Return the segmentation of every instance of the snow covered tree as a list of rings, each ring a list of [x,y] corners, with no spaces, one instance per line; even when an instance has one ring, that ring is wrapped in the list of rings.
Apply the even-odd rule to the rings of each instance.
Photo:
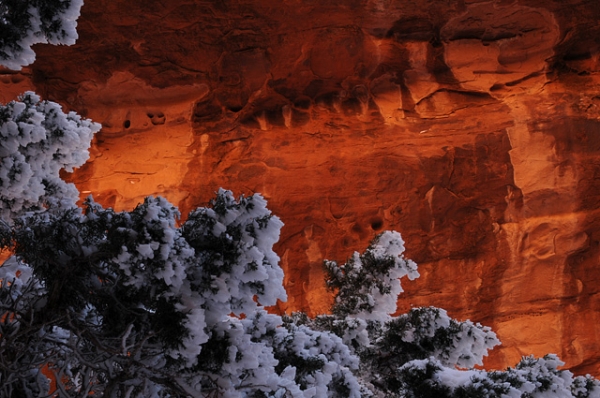
[[[62,44],[69,45],[74,44],[78,36],[76,30],[77,20],[80,14],[80,10],[83,4],[83,0],[0,0],[0,64],[12,69],[18,70],[23,66],[33,63],[35,56],[31,46],[38,43]]]
[[[249,397],[276,396],[311,397],[331,396],[333,391],[344,391],[340,396],[359,397],[359,386],[351,370],[358,368],[358,360],[338,337],[332,333],[285,322],[280,316],[267,313],[263,307],[286,297],[282,286],[283,274],[271,245],[277,240],[282,223],[266,209],[266,202],[258,195],[235,200],[230,192],[221,189],[210,207],[195,210],[181,226],[177,226],[178,211],[163,198],[148,198],[133,211],[118,213],[101,207],[88,198],[84,211],[74,208],[29,213],[15,218],[11,227],[4,225],[2,240],[15,254],[0,269],[0,320],[0,396],[44,396],[51,386],[42,369],[52,372],[59,396],[76,397],[97,394],[108,397],[149,397],[218,396]]]
[[[365,388],[386,396],[396,396],[407,384],[399,375],[399,369],[412,361],[434,358],[445,367],[471,368],[475,365],[482,365],[482,360],[489,350],[500,342],[489,328],[468,321],[460,322],[450,318],[444,310],[432,307],[412,309],[409,313],[398,316],[391,316],[397,309],[397,299],[402,290],[399,278],[407,275],[411,280],[419,276],[415,262],[403,258],[404,244],[399,232],[387,231],[377,237],[363,254],[354,253],[346,263],[340,266],[336,262],[326,261],[325,266],[329,274],[328,286],[336,291],[332,314],[320,316],[307,322],[318,330],[330,330],[339,335],[343,340],[361,360],[360,377]]]
[[[468,321],[458,321],[449,317],[445,310],[432,307],[414,308],[406,314],[395,316],[397,295],[402,291],[399,278],[407,276],[411,279],[418,277],[416,263],[403,258],[404,242],[397,232],[387,231],[377,237],[363,254],[354,253],[346,263],[340,266],[336,262],[326,261],[325,267],[329,274],[328,284],[336,293],[331,315],[323,315],[312,319],[297,313],[293,318],[315,329],[332,331],[339,336],[360,359],[359,369],[355,373],[362,387],[363,394],[367,396],[409,398],[483,398],[494,397],[501,398],[600,397],[600,382],[588,375],[574,377],[570,371],[557,369],[565,364],[551,353],[543,358],[524,357],[518,365],[505,371],[488,371],[474,369],[474,365],[481,365],[489,350],[500,343],[492,329]]]

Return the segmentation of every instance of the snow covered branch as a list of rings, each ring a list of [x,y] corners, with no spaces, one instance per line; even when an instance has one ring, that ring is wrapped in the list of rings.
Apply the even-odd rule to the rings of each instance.
[[[41,43],[73,45],[78,37],[76,27],[81,8],[84,0],[1,0],[0,5],[0,64],[12,69],[17,70],[34,62],[35,54],[31,47],[35,44]]]

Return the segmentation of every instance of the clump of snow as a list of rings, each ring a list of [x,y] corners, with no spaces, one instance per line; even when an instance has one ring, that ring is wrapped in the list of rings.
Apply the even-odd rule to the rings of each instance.
[[[433,357],[425,359],[410,361],[398,369],[398,373],[406,380],[411,381],[413,385],[405,385],[403,389],[407,396],[414,396],[410,391],[414,388],[421,388],[425,385],[430,386],[431,391],[444,391],[444,396],[453,397],[471,396],[475,397],[532,398],[591,398],[600,397],[599,382],[589,377],[574,377],[570,371],[557,369],[565,364],[554,354],[549,354],[542,358],[523,357],[520,363],[514,368],[509,368],[505,371],[461,370],[447,366]]]
[[[89,157],[88,151],[94,133],[100,130],[101,125],[82,118],[74,112],[63,113],[60,105],[53,102],[43,101],[33,92],[27,92],[18,99],[0,107],[0,218],[9,222],[18,215],[30,211],[35,211],[50,207],[61,208],[74,207],[78,197],[78,192],[74,185],[65,183],[58,175],[61,169],[71,172],[76,167],[82,166]]]

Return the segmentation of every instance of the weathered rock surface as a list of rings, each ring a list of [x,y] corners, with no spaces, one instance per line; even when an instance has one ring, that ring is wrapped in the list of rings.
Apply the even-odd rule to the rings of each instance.
[[[133,207],[147,194],[162,194],[186,211],[207,202],[219,186],[243,195],[260,191],[269,201],[269,207],[286,222],[278,247],[290,298],[280,309],[303,309],[313,313],[326,311],[329,303],[321,268],[323,258],[345,260],[353,250],[362,250],[375,234],[386,229],[400,230],[407,243],[408,255],[420,264],[421,279],[405,283],[400,308],[425,305],[445,307],[453,317],[471,319],[494,327],[503,343],[486,363],[490,368],[514,365],[523,354],[558,353],[574,371],[600,375],[600,211],[600,24],[600,7],[595,0],[542,1],[536,0],[466,1],[314,0],[128,1],[86,1],[79,24],[80,40],[72,47],[37,46],[37,63],[19,73],[5,71],[0,74],[0,100],[7,101],[28,88],[102,123],[89,162],[72,177],[84,195],[91,193],[103,204],[120,209]]]

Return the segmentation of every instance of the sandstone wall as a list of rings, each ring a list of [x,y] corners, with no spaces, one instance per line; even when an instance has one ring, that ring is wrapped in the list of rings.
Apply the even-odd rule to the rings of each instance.
[[[600,375],[599,291],[600,225],[597,205],[600,194],[600,8],[596,0],[538,1],[299,0],[139,1],[94,0],[86,2],[79,23],[80,41],[73,47],[37,46],[37,63],[21,72],[0,71],[0,100],[7,101],[29,88],[104,125],[94,143],[91,160],[71,177],[85,196],[92,192],[98,202],[120,209],[132,209],[145,195],[160,194],[179,205],[184,213],[207,202],[220,186],[241,194],[262,193],[285,223],[278,249],[290,298],[280,309],[326,312],[329,302],[321,268],[323,258],[343,261],[353,250],[363,250],[373,235],[388,228],[400,231],[407,242],[408,255],[420,264],[421,279],[405,283],[400,307],[431,305],[445,307],[453,317],[471,319],[494,327],[503,343],[486,363],[490,368],[514,365],[523,354],[557,353],[576,371]]]

